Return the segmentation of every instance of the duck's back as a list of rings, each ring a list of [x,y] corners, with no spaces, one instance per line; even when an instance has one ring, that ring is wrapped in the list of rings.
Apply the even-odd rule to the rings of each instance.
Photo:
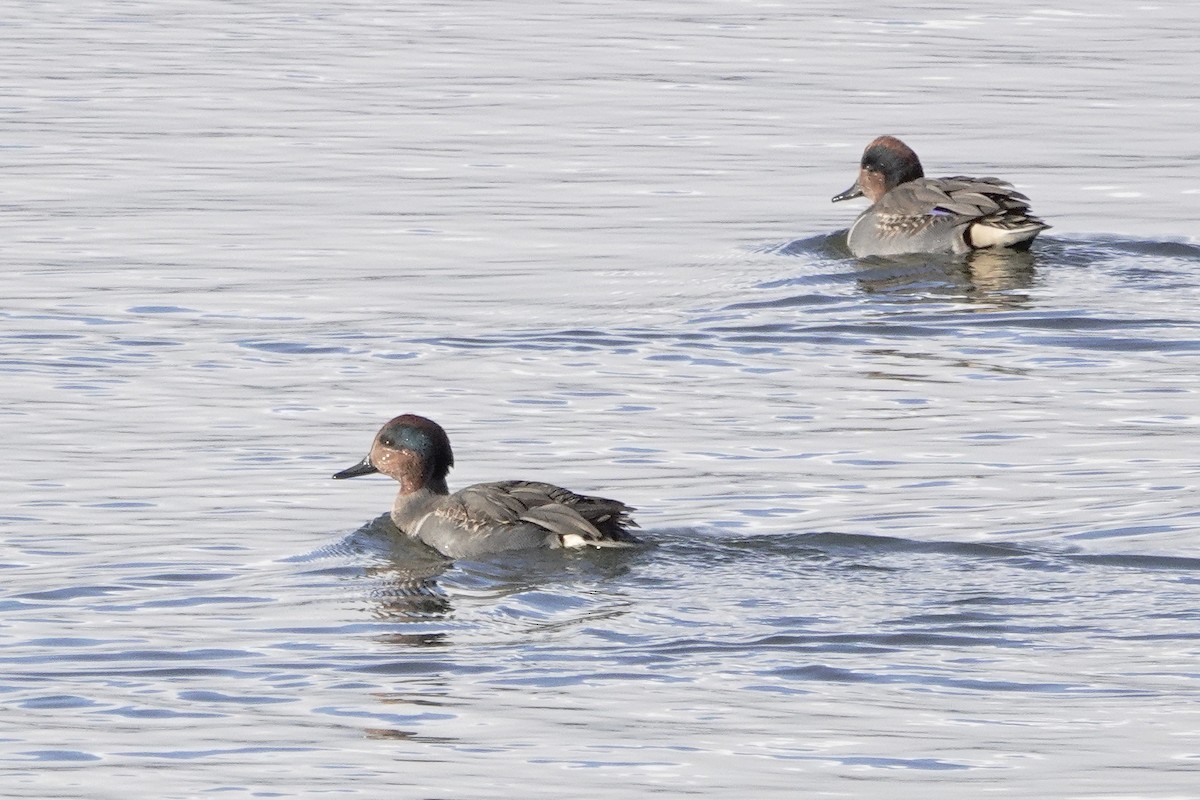
[[[587,545],[604,546],[635,544],[640,541],[626,530],[636,525],[629,516],[633,509],[616,500],[578,494],[552,484],[526,481],[504,481],[472,485],[442,499],[432,511],[414,523],[407,532],[447,555],[460,558],[518,549],[567,547]]]

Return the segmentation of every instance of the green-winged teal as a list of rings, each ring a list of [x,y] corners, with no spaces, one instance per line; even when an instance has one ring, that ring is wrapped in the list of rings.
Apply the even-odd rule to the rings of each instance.
[[[864,151],[857,180],[850,188],[832,198],[833,202],[866,196],[873,204],[856,219],[847,236],[848,249],[857,257],[929,253],[964,253],[983,248],[1028,249],[1035,236],[1050,226],[1031,214],[1027,197],[1002,180],[990,177],[980,178],[964,177],[926,178],[916,153],[896,137],[882,135],[870,143]]]
[[[531,548],[550,548],[626,546],[640,542],[627,529],[636,526],[629,514],[633,509],[616,500],[577,494],[552,484],[515,480],[472,485],[450,495],[445,478],[454,461],[448,436],[439,424],[418,415],[401,415],[386,423],[376,436],[369,452],[358,464],[332,476],[340,479],[381,472],[401,484],[390,515],[399,530],[452,558],[471,558],[498,552]]]

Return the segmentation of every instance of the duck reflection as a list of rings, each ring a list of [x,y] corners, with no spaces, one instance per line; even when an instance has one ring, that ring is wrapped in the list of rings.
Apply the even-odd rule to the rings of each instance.
[[[984,297],[990,297],[999,292],[1007,293],[1032,287],[1035,276],[1035,254],[1030,251],[1016,251],[1009,249],[975,250],[967,256],[965,265],[969,276],[969,281],[975,292]],[[1021,301],[1028,301],[1028,296],[1020,295]],[[1014,295],[1006,295],[1005,300],[1013,300]]]
[[[453,561],[399,531],[386,513],[361,526],[350,538],[355,550],[364,553],[374,552],[380,559],[363,570],[372,585],[369,594],[373,614],[380,619],[403,623],[403,628],[380,635],[377,640],[408,647],[439,647],[451,643],[444,622],[455,612],[454,595],[475,599],[485,598],[496,605],[514,602],[539,605],[549,603],[551,607],[538,610],[547,614],[537,625],[551,624],[549,618],[557,616],[557,604],[575,596],[572,585],[610,585],[627,573],[640,548],[591,550],[532,550],[512,551],[475,561]]]
[[[1012,309],[1028,305],[1031,296],[1021,291],[1032,287],[1035,277],[1036,254],[1032,252],[997,249],[974,251],[964,256],[920,255],[863,259],[856,280],[863,291],[871,294],[910,295],[924,299],[961,299],[977,304],[984,309]]]
[[[364,568],[364,574],[373,584],[370,594],[376,616],[384,619],[415,622],[444,616],[452,610],[450,600],[437,584],[437,580],[453,563],[446,557],[400,533],[386,513],[365,524],[349,536],[356,550],[375,553],[380,560]],[[416,646],[439,645],[446,634],[428,631],[387,634],[385,638],[395,643]]]
[[[1020,291],[1032,287],[1035,277],[1039,251],[1047,251],[1054,260],[1055,245],[1051,241],[1034,250],[1019,251],[1006,248],[990,248],[975,250],[964,255],[946,254],[910,254],[885,257],[875,256],[855,259],[847,244],[847,230],[800,239],[770,249],[777,254],[816,258],[840,270],[847,260],[854,259],[859,268],[853,277],[863,292],[911,298],[916,301],[960,299],[977,304],[980,310],[1004,310],[1023,307],[1031,301],[1030,296]]]

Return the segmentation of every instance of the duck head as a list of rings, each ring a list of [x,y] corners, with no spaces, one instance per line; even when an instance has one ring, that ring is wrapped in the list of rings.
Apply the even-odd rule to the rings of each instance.
[[[453,455],[448,436],[441,426],[429,419],[416,415],[406,414],[392,419],[382,427],[376,436],[369,452],[359,463],[333,475],[334,479],[346,479],[379,472],[393,478],[401,484],[401,494],[408,494],[426,487],[439,494],[448,494],[445,478],[453,464]]]
[[[834,202],[865,196],[873,203],[901,184],[924,177],[923,168],[915,152],[897,138],[885,135],[875,139],[866,147],[861,160],[858,178],[850,188],[832,198]]]

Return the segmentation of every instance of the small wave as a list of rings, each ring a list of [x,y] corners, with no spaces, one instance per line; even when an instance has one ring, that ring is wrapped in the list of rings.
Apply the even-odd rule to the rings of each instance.
[[[1200,558],[1180,556],[1112,553],[1108,554],[1085,553],[1061,547],[1010,542],[948,541],[929,541],[870,534],[829,532],[735,535],[707,533],[699,530],[660,531],[658,544],[682,560],[690,560],[694,558],[726,560],[731,558],[784,557],[807,561],[842,562],[866,556],[921,555],[943,556],[963,560],[1004,560],[1022,568],[1043,570],[1049,567],[1096,566],[1189,573],[1200,570]]]

